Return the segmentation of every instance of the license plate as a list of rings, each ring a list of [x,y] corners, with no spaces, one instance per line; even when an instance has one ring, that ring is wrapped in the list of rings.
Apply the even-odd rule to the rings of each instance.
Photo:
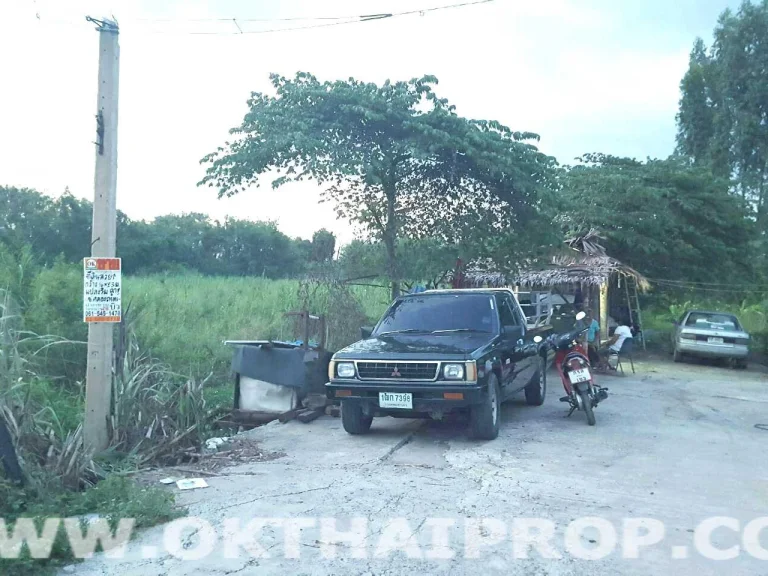
[[[413,408],[412,399],[412,393],[403,393],[379,392],[379,406],[382,408],[409,409]]]
[[[572,384],[588,381],[591,379],[590,371],[586,368],[584,369],[576,370],[568,372],[569,379]]]
[[[723,338],[719,337],[709,337],[708,340],[709,343],[719,344],[723,344],[724,341]]]

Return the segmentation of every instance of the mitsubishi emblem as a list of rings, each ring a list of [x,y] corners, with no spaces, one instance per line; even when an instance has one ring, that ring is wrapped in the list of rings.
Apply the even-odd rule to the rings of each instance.
[[[400,377],[402,376],[397,367],[395,367],[393,373],[392,371],[391,377]]]

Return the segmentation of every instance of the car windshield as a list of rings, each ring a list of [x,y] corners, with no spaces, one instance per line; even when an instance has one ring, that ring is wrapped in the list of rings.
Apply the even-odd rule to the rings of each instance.
[[[396,332],[430,333],[444,331],[465,331],[492,332],[497,329],[497,317],[492,297],[487,294],[445,294],[443,295],[427,295],[420,297],[411,297],[396,301],[387,311],[377,327],[375,335]]]
[[[715,313],[699,312],[691,312],[685,324],[686,327],[706,329],[707,330],[740,330],[740,326],[738,320],[733,315]]]

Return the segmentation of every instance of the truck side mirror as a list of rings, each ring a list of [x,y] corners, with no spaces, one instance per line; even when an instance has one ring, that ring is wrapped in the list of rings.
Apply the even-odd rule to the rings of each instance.
[[[373,331],[373,327],[361,327],[361,337],[362,339],[366,339],[370,338]]]

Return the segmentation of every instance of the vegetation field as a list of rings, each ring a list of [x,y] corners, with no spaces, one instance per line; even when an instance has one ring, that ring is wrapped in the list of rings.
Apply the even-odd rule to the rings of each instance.
[[[143,347],[177,372],[203,379],[213,372],[215,384],[220,384],[227,378],[231,352],[224,344],[224,340],[252,340],[265,339],[294,340],[300,337],[291,321],[283,314],[301,309],[300,283],[295,280],[272,280],[255,277],[206,277],[195,275],[175,275],[126,278],[124,300],[136,310],[137,336]],[[362,313],[369,322],[377,319],[389,303],[388,289],[368,286],[352,286],[349,293],[338,298],[352,297]],[[326,315],[334,304],[327,288],[322,287],[308,295],[309,312]],[[329,347],[336,348],[353,342],[360,332],[348,329],[345,334],[331,333]]]

